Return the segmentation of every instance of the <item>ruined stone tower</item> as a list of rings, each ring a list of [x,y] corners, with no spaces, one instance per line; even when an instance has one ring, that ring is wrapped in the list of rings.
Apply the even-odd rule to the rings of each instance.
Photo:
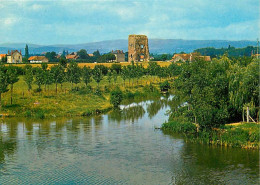
[[[129,35],[128,42],[128,62],[135,61],[133,62],[148,61],[149,59],[149,54],[148,39],[146,35]]]

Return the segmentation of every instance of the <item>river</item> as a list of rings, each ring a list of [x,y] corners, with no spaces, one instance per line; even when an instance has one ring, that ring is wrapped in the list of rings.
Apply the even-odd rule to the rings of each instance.
[[[0,184],[150,184],[247,184],[259,184],[259,151],[235,148],[217,147],[186,142],[184,137],[180,135],[167,135],[157,128],[169,118],[165,113],[169,108],[167,97],[161,99],[136,102],[125,106],[121,106],[122,111],[114,111],[98,116],[87,118],[69,118],[46,120],[39,120],[16,118],[0,120]]]

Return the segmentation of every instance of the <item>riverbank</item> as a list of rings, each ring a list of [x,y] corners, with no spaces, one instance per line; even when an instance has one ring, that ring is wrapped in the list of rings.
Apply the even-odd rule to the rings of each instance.
[[[236,147],[252,149],[259,149],[260,144],[259,139],[259,135],[260,123],[251,123],[231,124],[227,124],[222,127],[223,128],[213,129],[209,131],[198,131],[196,125],[192,123],[182,123],[173,121],[163,124],[162,129],[165,132],[171,133],[172,132],[185,134],[184,135],[189,142],[196,142],[208,144],[212,145],[216,145],[228,147]]]
[[[111,110],[112,106],[110,103],[110,91],[114,89],[116,85],[121,87],[120,88],[123,92],[124,99],[123,101],[128,99],[152,97],[160,96],[159,87],[159,79],[152,77],[147,77],[139,80],[139,82],[133,84],[124,83],[122,79],[118,76],[117,83],[109,83],[106,78],[101,82],[98,88],[96,83],[92,81],[89,85],[90,88],[86,88],[85,84],[81,83],[72,89],[71,88],[71,84],[66,82],[58,86],[58,92],[56,93],[54,84],[50,85],[45,91],[44,87],[41,92],[37,92],[34,90],[28,92],[27,87],[23,79],[24,77],[20,75],[20,80],[14,84],[13,101],[13,105],[10,104],[11,92],[4,93],[2,98],[3,106],[0,112],[0,117],[28,117],[40,119],[58,117],[65,117],[88,116],[95,115],[107,112]],[[33,89],[38,89],[37,86],[33,83]],[[152,82],[154,82],[152,86],[148,85]]]

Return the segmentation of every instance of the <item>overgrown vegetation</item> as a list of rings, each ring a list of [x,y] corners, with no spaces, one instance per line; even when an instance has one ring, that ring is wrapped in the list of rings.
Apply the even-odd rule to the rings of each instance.
[[[225,125],[218,129],[206,130],[202,130],[197,133],[197,128],[195,124],[189,122],[171,121],[168,123],[164,123],[161,129],[166,132],[170,131],[173,132],[185,134],[185,136],[189,141],[194,142],[224,146],[236,147],[249,148],[259,148],[259,133],[260,125],[256,123],[245,123],[237,125]]]
[[[259,60],[251,58],[245,63],[236,59],[230,59],[224,55],[222,58],[208,62],[201,60],[181,65],[181,71],[178,77],[173,83],[174,101],[176,102],[171,108],[171,112],[169,122],[163,125],[163,130],[170,130],[174,132],[182,132],[190,135],[192,139],[200,140],[207,143],[224,145],[228,146],[251,147],[258,147],[259,143],[259,125],[253,130],[249,131],[242,127],[243,126],[234,128],[223,126],[227,123],[242,121],[242,113],[245,108],[249,107],[251,117],[258,122],[259,114]]]
[[[65,59],[61,58],[58,64],[44,64],[33,66],[28,64],[20,66],[18,65],[1,65],[1,83],[0,94],[5,98],[0,102],[4,105],[0,113],[5,115],[16,116],[37,117],[41,118],[56,116],[72,116],[93,114],[93,112],[101,112],[108,109],[111,105],[118,106],[123,99],[152,96],[160,96],[158,85],[160,81],[172,79],[170,69],[172,68],[161,67],[156,63],[149,63],[147,69],[141,64],[133,64],[123,67],[119,64],[113,64],[108,67],[101,65],[97,65],[92,69],[88,67],[81,68],[78,63],[73,62],[69,62]],[[114,98],[111,92],[115,91],[116,86],[120,87],[119,89],[122,93],[118,99]],[[165,76],[157,75],[162,68],[166,71]],[[6,100],[11,99],[10,103]],[[15,105],[11,106],[12,102]]]

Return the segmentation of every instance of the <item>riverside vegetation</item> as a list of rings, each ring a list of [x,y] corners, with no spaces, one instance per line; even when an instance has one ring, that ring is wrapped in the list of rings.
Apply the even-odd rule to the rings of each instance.
[[[113,64],[108,67],[101,65],[97,65],[92,69],[89,67],[79,67],[78,63],[72,62],[67,63],[67,60],[61,59],[58,64],[49,66],[45,64],[35,66],[27,64],[21,67],[18,65],[0,65],[0,116],[13,116],[40,118],[68,116],[87,116],[101,113],[119,105],[123,101],[130,98],[160,96],[159,85],[164,80],[171,80],[173,77],[169,71],[179,66],[173,64],[168,67],[161,67],[155,62],[149,63],[146,69],[142,64],[133,64],[123,67],[119,64]],[[163,85],[161,85],[162,88],[169,90]]]
[[[170,131],[184,133],[192,141],[197,141],[205,143],[220,145],[249,148],[259,148],[259,123],[235,124],[231,125],[227,124],[242,121],[243,111],[245,107],[249,107],[251,117],[258,122],[259,114],[259,59],[248,58],[247,60],[243,60],[239,59],[231,60],[224,55],[221,59],[215,59],[211,62],[199,60],[198,61],[181,65],[181,71],[178,77],[172,84],[174,95],[174,103],[171,108],[169,123],[163,123],[162,129],[166,132]]]
[[[171,108],[169,122],[163,124],[162,129],[166,132],[180,132],[185,134],[189,140],[221,145],[242,147],[259,148],[259,124],[227,125],[230,123],[242,121],[242,112],[245,107],[249,107],[251,117],[258,121],[259,113],[259,101],[258,97],[259,81],[259,60],[251,58],[240,58],[230,59],[224,55],[219,59],[214,59],[210,62],[199,60],[192,62],[172,64],[162,67],[155,62],[149,62],[146,68],[141,64],[133,64],[123,67],[119,64],[113,64],[108,67],[101,65],[96,65],[92,68],[84,66],[83,68],[79,67],[78,63],[71,62],[61,59],[58,64],[49,66],[45,64],[35,66],[27,65],[20,67],[16,65],[0,66],[0,99],[1,115],[41,118],[61,116],[87,116],[104,112],[109,110],[113,107],[117,107],[121,102],[130,98],[141,98],[157,96],[161,96],[160,92],[166,92],[170,89],[174,96]]]

